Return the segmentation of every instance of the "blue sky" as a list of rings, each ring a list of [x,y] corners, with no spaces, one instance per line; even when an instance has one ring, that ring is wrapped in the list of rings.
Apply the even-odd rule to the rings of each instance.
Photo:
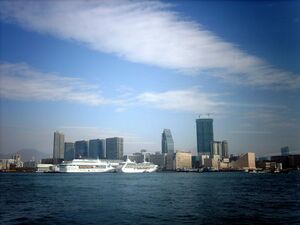
[[[34,148],[51,154],[53,134],[55,130],[63,131],[68,141],[116,136],[124,136],[125,153],[131,153],[144,148],[151,152],[160,151],[161,133],[164,128],[171,129],[175,144],[175,149],[195,152],[196,146],[195,120],[199,114],[213,113],[215,140],[228,140],[231,153],[253,151],[262,156],[278,153],[282,146],[288,145],[293,152],[300,152],[300,118],[299,114],[300,64],[300,5],[298,1],[115,1],[53,1],[29,2],[25,5],[20,1],[1,1],[0,34],[0,106],[1,152],[14,152],[22,148]]]

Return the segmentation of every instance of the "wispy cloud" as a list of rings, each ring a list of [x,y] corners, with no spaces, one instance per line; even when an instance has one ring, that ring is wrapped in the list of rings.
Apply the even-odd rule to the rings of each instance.
[[[93,106],[106,105],[112,105],[116,106],[116,111],[121,112],[131,107],[145,106],[170,110],[196,112],[206,112],[210,110],[216,110],[216,107],[224,104],[216,98],[220,95],[214,94],[210,94],[203,92],[197,87],[184,90],[174,90],[162,92],[148,92],[136,93],[133,89],[126,87],[116,90],[116,93],[122,92],[121,96],[117,96],[112,98],[108,98],[103,95],[99,86],[85,82],[84,80],[54,73],[47,73],[39,71],[24,63],[0,63],[0,96],[3,98],[18,100],[53,101],[64,101],[89,105]]]
[[[299,89],[300,85],[300,76],[274,67],[258,57],[248,54],[232,44],[223,40],[215,34],[194,21],[188,20],[181,15],[175,12],[172,5],[156,1],[128,1],[124,0],[102,1],[77,1],[26,1],[25,5],[23,1],[0,1],[0,10],[2,19],[16,23],[32,30],[53,35],[63,39],[74,40],[85,44],[92,49],[103,52],[111,53],[130,61],[158,66],[196,74],[207,73],[220,78],[225,81],[241,85],[250,85],[260,87]]]
[[[138,104],[144,105],[157,108],[170,110],[181,111],[186,111],[196,113],[201,113],[214,112],[218,111],[221,106],[225,105],[225,103],[219,100],[220,95],[216,94],[212,94],[203,92],[198,88],[194,87],[194,88],[183,90],[176,90],[161,92],[145,92],[140,94],[135,98],[135,102]]]
[[[0,96],[4,98],[22,100],[36,100],[59,101],[64,101],[80,103],[90,105],[99,105],[106,104],[109,100],[102,97],[101,92],[97,86],[85,83],[81,80],[77,78],[68,77],[50,73],[43,73],[23,63],[18,64],[0,63]]]
[[[140,92],[138,93],[133,89],[129,87],[123,87],[116,90],[116,96],[109,98],[102,94],[101,89],[98,85],[89,83],[81,79],[54,73],[42,72],[24,63],[0,63],[0,96],[3,98],[18,100],[43,101],[63,101],[88,105],[92,106],[107,105],[111,105],[116,107],[116,112],[122,112],[133,107],[147,107],[180,112],[203,113],[213,112],[219,114],[226,114],[230,108],[235,108],[264,109],[264,112],[286,109],[280,105],[241,103],[222,101],[224,94],[218,93],[213,93],[202,91],[200,87],[196,87],[174,90],[169,90],[157,92],[152,91]],[[257,111],[250,111],[246,113],[248,117]],[[265,113],[259,115],[262,117]]]

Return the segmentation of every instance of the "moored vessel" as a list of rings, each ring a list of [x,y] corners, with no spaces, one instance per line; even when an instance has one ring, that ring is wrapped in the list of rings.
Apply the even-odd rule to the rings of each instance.
[[[121,172],[126,173],[147,173],[155,172],[158,168],[158,166],[152,163],[148,162],[139,163],[133,162],[129,159],[127,159],[127,160],[123,166],[121,168]]]
[[[59,165],[59,172],[66,173],[72,173],[91,172],[89,173],[98,172],[96,173],[105,172],[114,172],[115,170],[115,168],[111,166],[108,162],[99,160],[83,159],[74,159],[74,160],[67,162],[63,162],[63,163]]]

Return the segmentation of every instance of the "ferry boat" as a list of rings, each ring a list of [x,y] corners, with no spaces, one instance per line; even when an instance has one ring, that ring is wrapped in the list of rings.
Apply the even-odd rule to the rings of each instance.
[[[129,159],[127,159],[127,160],[123,166],[121,168],[121,172],[126,173],[145,173],[150,172],[148,173],[154,172],[158,169],[158,165],[152,164],[154,163],[147,162],[139,163],[133,162]]]
[[[108,162],[98,160],[84,159],[74,159],[74,160],[67,162],[63,162],[63,163],[59,165],[59,172],[66,173],[72,173],[91,172],[89,173],[98,172],[96,173],[105,172],[114,172],[115,170],[115,168],[111,166]]]

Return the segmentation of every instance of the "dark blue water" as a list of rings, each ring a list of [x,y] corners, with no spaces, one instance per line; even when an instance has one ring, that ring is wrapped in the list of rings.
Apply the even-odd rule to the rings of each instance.
[[[300,173],[295,172],[288,174],[258,174],[236,173],[163,173],[141,174],[122,174],[118,173],[96,174],[0,174],[0,224],[300,224]]]

